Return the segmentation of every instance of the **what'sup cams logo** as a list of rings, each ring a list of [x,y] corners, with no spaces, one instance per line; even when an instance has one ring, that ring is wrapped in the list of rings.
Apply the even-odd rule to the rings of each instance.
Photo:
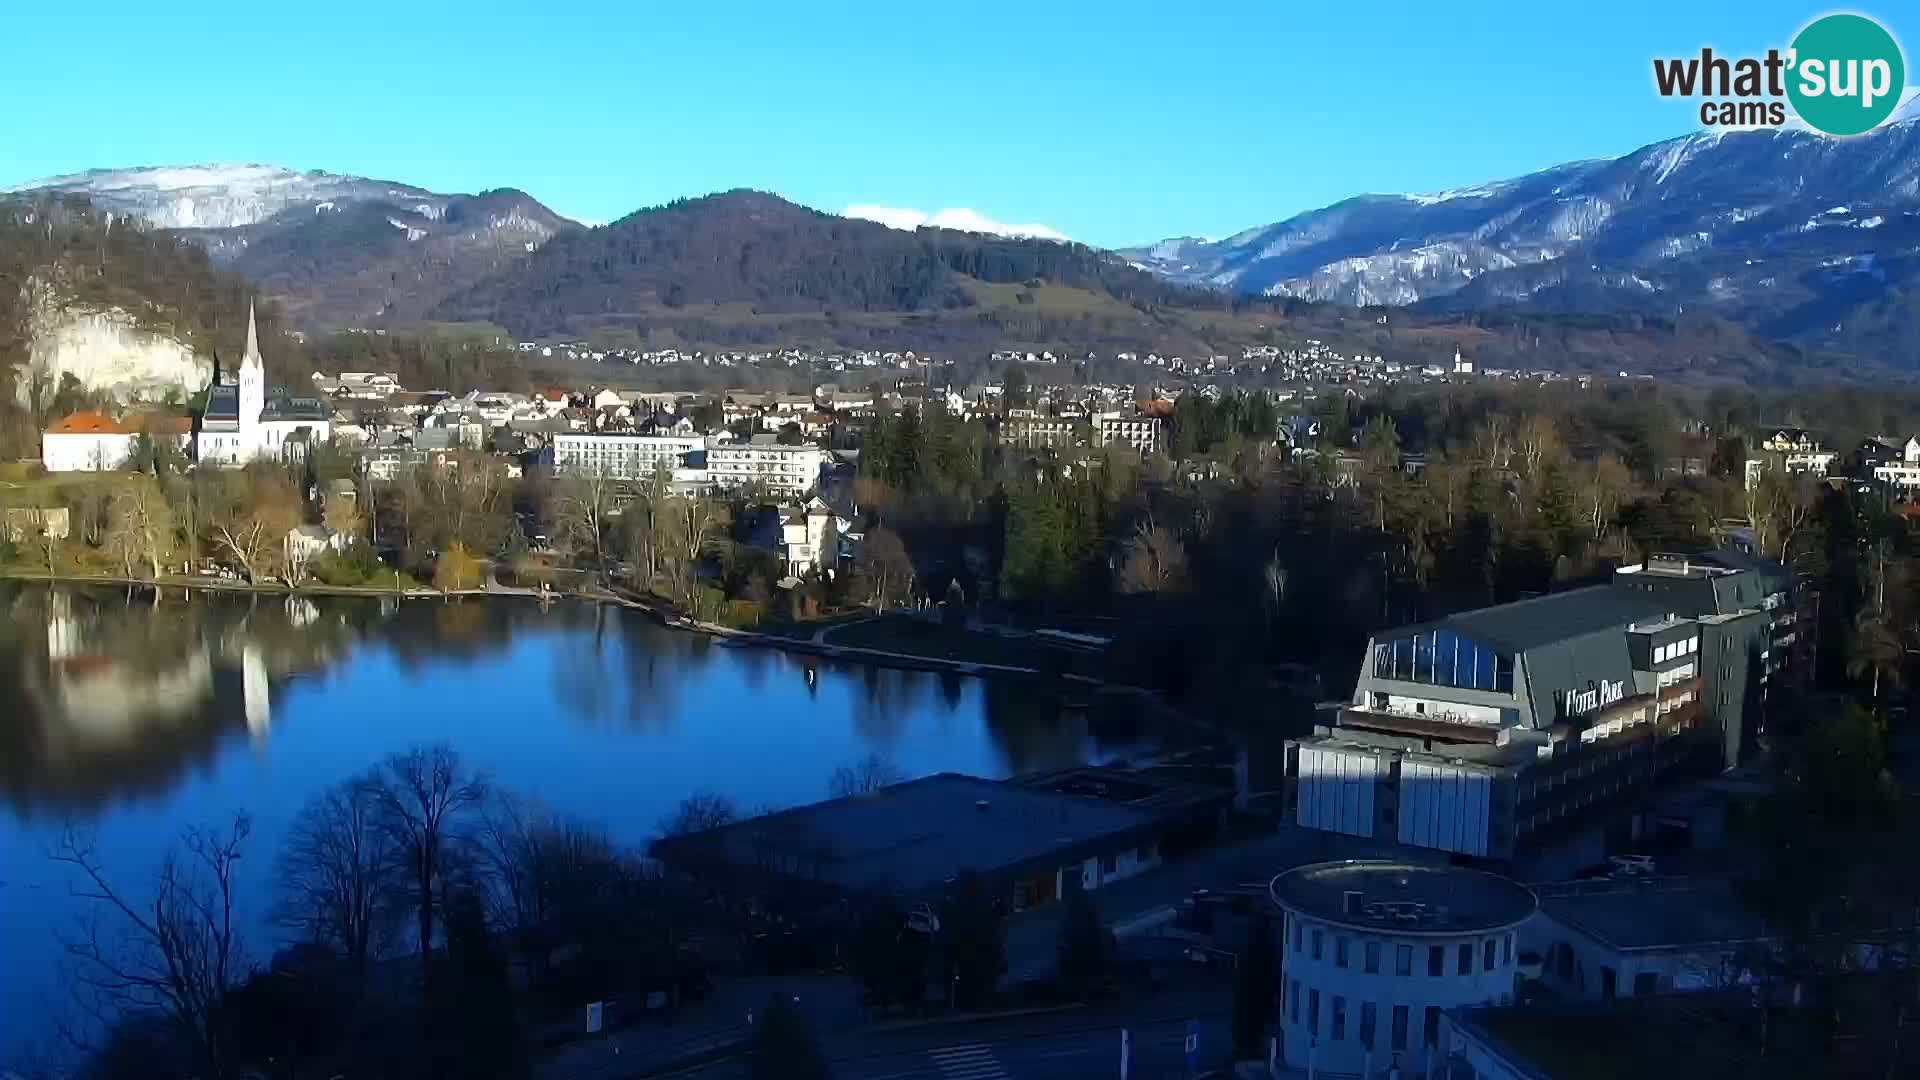
[[[1700,123],[1712,127],[1778,127],[1788,123],[1788,107],[1810,128],[1830,135],[1845,136],[1867,132],[1887,118],[1898,105],[1904,88],[1905,69],[1902,51],[1890,33],[1875,20],[1856,14],[1831,14],[1815,20],[1800,31],[1786,50],[1769,49],[1763,57],[1727,58],[1704,47],[1698,56],[1653,60],[1654,81],[1661,97],[1700,98]]]

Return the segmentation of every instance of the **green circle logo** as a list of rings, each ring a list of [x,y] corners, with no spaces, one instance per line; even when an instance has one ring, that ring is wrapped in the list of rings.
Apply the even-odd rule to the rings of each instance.
[[[1904,87],[1904,64],[1901,50],[1891,35],[1874,20],[1855,14],[1833,14],[1815,20],[1798,34],[1791,45],[1788,96],[1800,118],[1819,132],[1842,136],[1865,133],[1887,118],[1899,103]]]

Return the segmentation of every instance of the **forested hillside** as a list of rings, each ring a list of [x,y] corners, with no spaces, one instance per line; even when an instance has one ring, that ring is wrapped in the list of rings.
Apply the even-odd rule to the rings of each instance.
[[[763,192],[736,190],[635,212],[603,229],[563,234],[508,271],[446,301],[437,314],[450,321],[489,321],[523,334],[550,334],[639,321],[774,315],[886,313],[936,315],[998,304],[979,284],[1052,284],[1089,292],[1120,306],[1220,306],[1210,294],[1157,280],[1115,256],[1073,244],[924,229],[913,234],[792,204]]]

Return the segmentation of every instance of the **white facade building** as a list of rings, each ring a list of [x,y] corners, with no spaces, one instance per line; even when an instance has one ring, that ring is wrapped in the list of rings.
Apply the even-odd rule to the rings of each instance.
[[[1538,901],[1529,889],[1498,875],[1460,867],[1388,861],[1351,861],[1308,865],[1278,875],[1269,887],[1272,898],[1285,915],[1281,943],[1283,982],[1280,1017],[1285,1064],[1291,1069],[1343,1074],[1379,1075],[1398,1064],[1402,1075],[1422,1075],[1442,1043],[1442,1016],[1452,1008],[1510,1002],[1516,990],[1518,930],[1537,910]]]
[[[659,468],[678,469],[686,455],[702,450],[705,442],[697,437],[613,434],[564,433],[554,435],[555,473],[563,476],[570,472],[601,471],[616,479],[639,480],[650,478]]]
[[[711,444],[706,451],[707,481],[712,488],[734,489],[756,482],[768,495],[805,496],[817,486],[827,455],[825,450],[813,445],[782,445],[770,438],[757,437],[749,443]]]
[[[1143,454],[1155,452],[1163,449],[1163,426],[1158,419],[1150,417],[1115,415],[1105,415],[1098,418],[1097,429],[1100,444],[1104,446],[1126,445]]]
[[[782,545],[788,573],[798,576],[818,567],[832,569],[838,560],[838,536],[845,535],[852,527],[852,520],[838,515],[822,498],[814,497],[802,509],[782,514]],[[833,534],[829,536],[829,524],[833,525]]]
[[[131,417],[118,419],[90,411],[73,414],[56,421],[43,432],[42,463],[47,472],[107,471],[125,467],[132,458],[143,430],[157,441],[166,441],[185,451],[189,435],[184,417],[156,417],[146,420]]]

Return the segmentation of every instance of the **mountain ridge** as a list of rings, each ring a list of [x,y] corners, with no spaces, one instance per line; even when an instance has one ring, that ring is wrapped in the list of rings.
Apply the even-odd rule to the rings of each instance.
[[[1874,335],[1847,323],[1866,304],[1869,323],[1902,344],[1916,343],[1906,312],[1920,288],[1911,227],[1920,221],[1920,95],[1910,92],[1892,120],[1866,135],[1839,140],[1801,129],[1696,132],[1642,147],[1619,157],[1575,161],[1467,188],[1417,195],[1358,195],[1211,243],[1176,238],[1121,251],[1134,264],[1171,280],[1256,295],[1285,296],[1364,307],[1378,305],[1448,311],[1515,305],[1551,310],[1618,311],[1673,314],[1703,306],[1807,345],[1855,347]],[[1863,259],[1873,290],[1832,271]]]

